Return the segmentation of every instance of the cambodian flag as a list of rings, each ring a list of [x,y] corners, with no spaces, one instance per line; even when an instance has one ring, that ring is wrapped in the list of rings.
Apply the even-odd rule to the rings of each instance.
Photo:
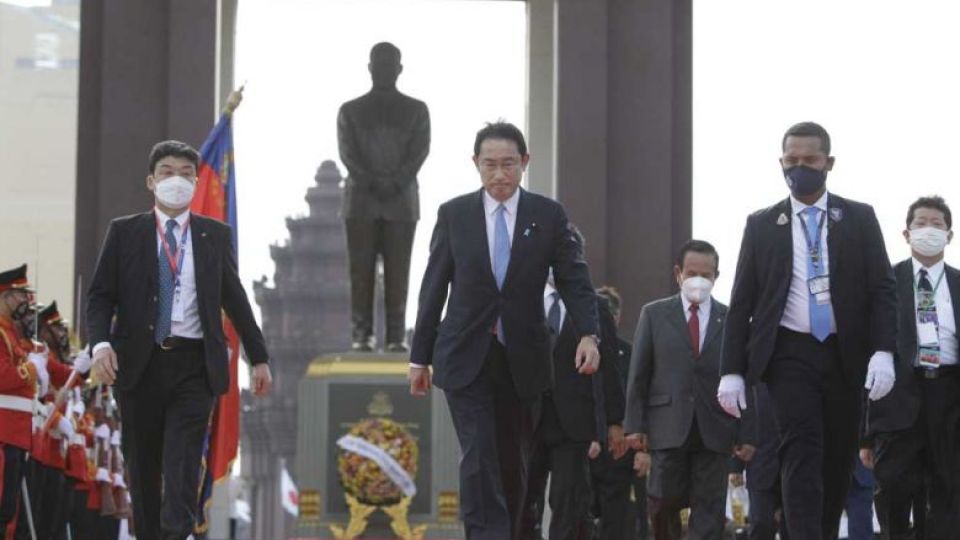
[[[223,321],[229,356],[229,374],[230,380],[227,393],[219,397],[211,417],[204,448],[195,533],[204,534],[208,529],[207,510],[211,502],[213,486],[229,474],[231,466],[237,455],[239,440],[240,396],[238,385],[238,375],[240,351],[239,337],[229,319],[224,314]],[[227,108],[201,147],[198,185],[191,206],[192,212],[224,221],[232,227],[233,251],[237,254],[238,240],[237,208],[232,129],[232,112],[239,103],[241,89],[230,96]]]

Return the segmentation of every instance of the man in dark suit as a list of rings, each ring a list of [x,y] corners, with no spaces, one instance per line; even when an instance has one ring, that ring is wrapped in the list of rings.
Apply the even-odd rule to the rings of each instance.
[[[622,457],[616,458],[609,452],[601,452],[590,462],[594,500],[594,514],[599,517],[599,526],[593,538],[621,540],[625,538],[645,540],[649,534],[647,511],[646,478],[641,478],[634,474],[633,466],[635,451],[629,448]],[[625,393],[632,348],[632,343],[617,336],[615,358],[614,362],[621,387]],[[604,286],[597,290],[599,296],[606,300],[616,328],[619,328],[622,306],[622,300],[617,290],[611,286]],[[631,486],[634,492],[633,511],[631,511]],[[602,364],[606,357],[602,354]]]
[[[895,380],[893,354],[897,326],[895,285],[879,226],[872,207],[827,193],[825,179],[834,162],[828,133],[818,124],[807,122],[792,126],[783,136],[781,166],[792,196],[749,217],[745,228],[726,324],[718,399],[729,413],[738,417],[745,404],[745,384],[765,380],[771,396],[781,437],[780,466],[784,507],[790,536],[797,539],[836,538],[857,445],[861,385],[870,390],[870,398],[876,400],[888,393]]]
[[[501,540],[517,536],[526,487],[531,437],[536,426],[536,406],[550,383],[551,365],[549,331],[545,322],[542,292],[550,269],[577,335],[576,356],[569,359],[582,374],[594,373],[599,365],[597,303],[581,247],[572,232],[561,204],[518,188],[529,157],[522,133],[514,125],[498,121],[478,131],[473,158],[484,188],[441,204],[419,297],[419,309],[413,338],[409,378],[413,395],[425,395],[433,382],[444,391],[461,447],[460,475],[461,513],[468,538]],[[446,314],[441,322],[441,314],[446,303]]]
[[[375,344],[373,333],[373,308],[376,269],[378,257],[382,259],[384,278],[384,294],[386,321],[385,349],[390,352],[405,352],[405,319],[411,254],[417,222],[420,216],[417,174],[427,157],[430,145],[430,119],[426,104],[402,93],[395,87],[402,68],[400,50],[389,42],[380,42],[371,48],[369,67],[373,87],[369,92],[342,105],[338,114],[337,128],[340,156],[348,172],[344,185],[343,212],[348,247],[351,291],[353,349],[363,351],[372,350]]]
[[[550,278],[544,291],[544,307],[553,345],[553,382],[542,398],[540,423],[535,431],[521,537],[527,539],[542,537],[540,530],[548,475],[550,479],[549,500],[551,515],[549,539],[588,540],[593,529],[588,522],[591,502],[590,460],[588,456],[591,445],[603,440],[613,458],[621,458],[626,450],[622,429],[624,395],[615,364],[616,346],[615,324],[606,300],[598,295],[598,312],[601,331],[601,359],[599,371],[590,377],[579,373],[569,359],[574,356],[578,341],[575,327],[566,313],[566,308]],[[591,458],[600,458],[599,446],[595,446]]]
[[[154,194],[155,208],[145,213],[114,219],[108,228],[88,294],[87,317],[89,343],[94,343],[94,374],[101,383],[115,384],[123,421],[122,446],[129,474],[137,539],[184,539],[193,532],[204,438],[215,398],[226,391],[229,383],[228,358],[221,318],[221,309],[230,317],[254,366],[251,385],[257,395],[264,395],[270,389],[271,379],[266,348],[240,280],[228,225],[189,212],[196,181],[199,155],[189,144],[166,140],[152,147],[146,186]]]
[[[738,440],[739,421],[724,413],[713,395],[718,382],[722,331],[727,308],[709,294],[718,275],[718,255],[712,244],[692,239],[681,247],[674,270],[681,293],[648,304],[642,309],[635,335],[627,389],[626,429],[633,449],[650,451],[651,461],[648,488],[653,535],[656,540],[681,538],[676,526],[676,514],[690,502],[689,537],[693,539],[721,538],[723,531],[729,457],[735,450],[749,457],[753,447]]]
[[[779,531],[781,540],[788,538],[782,512],[778,451],[780,442],[770,396],[765,384],[759,383],[751,389],[752,395],[748,402],[753,409],[753,414],[745,415],[741,429],[753,433],[753,437],[756,442],[755,451],[751,460],[747,462],[733,456],[734,473],[740,475],[746,471],[746,485],[749,497],[748,530],[750,540],[774,540]],[[776,515],[782,513],[778,524]]]
[[[913,255],[894,267],[899,304],[899,332],[897,336],[898,372],[894,389],[887,397],[868,405],[866,428],[868,447],[864,461],[873,468],[878,485],[876,507],[883,534],[889,538],[918,538],[916,526],[911,530],[911,511],[916,522],[923,523],[929,538],[952,538],[960,531],[960,376],[956,325],[960,318],[960,271],[944,263],[944,249],[953,237],[951,210],[941,197],[921,197],[909,207],[904,234]],[[926,492],[930,506],[915,503]]]

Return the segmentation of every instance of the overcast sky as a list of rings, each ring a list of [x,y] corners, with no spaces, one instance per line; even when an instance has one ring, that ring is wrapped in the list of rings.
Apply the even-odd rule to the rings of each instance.
[[[716,287],[717,298],[728,300],[746,216],[753,211],[773,204],[788,195],[778,161],[782,134],[793,122],[815,120],[830,132],[836,164],[826,183],[832,192],[874,205],[893,262],[910,256],[902,234],[908,205],[919,196],[938,192],[960,213],[960,172],[953,163],[960,145],[960,78],[958,70],[960,2],[945,0],[892,1],[888,0],[748,0],[726,1],[696,0],[694,14],[694,234],[715,243],[721,255],[721,276]],[[947,248],[947,261],[960,266],[960,247]]]
[[[960,209],[960,182],[952,159],[960,142],[960,79],[956,69],[960,40],[960,3],[947,0],[808,0],[801,2],[782,0],[694,1],[694,235],[712,241],[721,253],[721,277],[715,293],[722,301],[728,298],[746,214],[781,200],[788,194],[777,163],[781,134],[791,124],[805,119],[820,122],[832,133],[836,167],[827,180],[830,191],[875,205],[893,261],[909,256],[901,235],[907,205],[920,194],[940,193]],[[526,5],[522,2],[443,0],[241,0],[239,9],[236,78],[247,83],[246,99],[236,116],[236,149],[240,205],[241,271],[245,283],[274,272],[267,245],[288,238],[283,218],[307,211],[303,197],[321,160],[337,158],[335,119],[340,103],[368,91],[367,54],[372,43],[387,39],[402,48],[404,71],[398,83],[401,91],[427,102],[432,115],[433,145],[420,175],[422,217],[418,229],[412,265],[408,325],[412,319],[437,205],[480,184],[469,160],[474,132],[486,121],[502,117],[522,125],[525,121]],[[950,248],[947,259],[960,265],[960,250]]]

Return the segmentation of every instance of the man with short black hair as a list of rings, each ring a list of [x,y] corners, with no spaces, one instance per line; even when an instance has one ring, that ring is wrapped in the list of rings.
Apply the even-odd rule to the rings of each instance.
[[[888,397],[868,404],[865,447],[860,457],[868,467],[872,465],[878,486],[875,499],[878,518],[885,538],[908,538],[919,534],[917,524],[923,523],[927,538],[953,538],[960,529],[960,377],[958,350],[957,323],[960,319],[960,271],[944,262],[944,250],[953,238],[951,211],[942,197],[920,197],[910,205],[903,236],[911,248],[911,257],[895,265],[899,308],[899,331],[897,335],[898,370],[896,384]],[[925,495],[930,504],[914,504]]]
[[[747,460],[753,455],[752,440],[740,440],[739,421],[725,414],[715,399],[713,390],[719,382],[721,335],[728,307],[712,298],[711,292],[718,275],[719,257],[714,247],[706,241],[690,240],[682,246],[673,270],[680,293],[643,306],[635,335],[627,388],[627,408],[625,426],[632,449],[651,453],[651,463],[647,488],[653,536],[658,540],[680,538],[677,516],[682,507],[690,506],[689,537],[693,539],[719,539],[723,535],[728,463],[732,453],[736,452]]]
[[[856,451],[861,391],[864,386],[875,401],[888,393],[895,379],[893,354],[897,329],[895,284],[877,219],[871,206],[827,193],[826,179],[834,164],[828,132],[818,124],[804,121],[789,128],[782,139],[780,166],[791,196],[747,217],[727,319],[718,399],[728,413],[737,417],[746,405],[746,386],[765,380],[772,400],[781,441],[779,453],[783,500],[789,537],[801,539],[836,538]]]
[[[99,382],[116,385],[116,394],[123,420],[122,447],[129,475],[136,535],[140,540],[188,538],[194,528],[203,444],[215,398],[226,391],[229,383],[228,360],[221,318],[225,311],[240,335],[246,354],[253,365],[251,387],[257,396],[268,393],[272,380],[265,343],[239,278],[230,227],[218,221],[189,212],[197,180],[199,155],[191,146],[178,141],[163,141],[152,147],[146,186],[154,195],[155,207],[147,212],[113,219],[106,234],[88,294],[86,323],[94,357],[93,372]]]
[[[522,133],[513,125],[498,121],[478,132],[473,159],[483,189],[453,199],[440,206],[430,246],[430,254],[420,291],[420,302],[411,350],[410,385],[412,395],[426,395],[434,381],[444,391],[461,447],[460,474],[460,509],[468,540],[518,538],[533,433],[537,426],[538,406],[544,391],[550,386],[551,350],[542,293],[550,269],[574,329],[576,352],[569,360],[581,374],[593,374],[599,366],[599,328],[596,297],[582,250],[559,203],[518,187],[530,158]]]

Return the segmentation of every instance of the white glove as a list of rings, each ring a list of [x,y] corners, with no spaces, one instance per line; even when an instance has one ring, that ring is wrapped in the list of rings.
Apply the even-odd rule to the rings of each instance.
[[[123,475],[119,473],[113,473],[113,486],[119,488],[126,488],[125,481],[124,483]]]
[[[115,430],[112,432],[111,439],[111,445],[114,446],[120,446],[121,442],[121,435],[119,430]]]
[[[47,353],[42,353],[30,352],[27,357],[28,361],[34,365],[37,371],[40,396],[46,396],[49,386],[49,375],[46,368],[47,362]]]
[[[111,482],[110,474],[106,468],[98,468],[96,473],[95,480],[99,482]]]
[[[104,441],[108,440],[110,437],[110,431],[109,427],[105,424],[100,424],[95,430],[95,437]]]
[[[83,374],[88,373],[92,365],[92,360],[86,348],[73,358],[73,367],[78,373]]]
[[[57,429],[64,438],[69,441],[75,435],[75,431],[73,427],[71,422],[65,417],[61,416],[59,420],[57,425]]]
[[[737,418],[741,417],[741,411],[747,408],[746,400],[745,385],[743,377],[738,374],[729,374],[722,376],[719,384],[717,394],[718,402],[726,413]]]
[[[884,351],[878,351],[873,354],[869,362],[864,388],[871,391],[869,393],[869,398],[874,401],[881,399],[889,393],[893,387],[896,379],[893,363],[893,356],[890,352]]]

